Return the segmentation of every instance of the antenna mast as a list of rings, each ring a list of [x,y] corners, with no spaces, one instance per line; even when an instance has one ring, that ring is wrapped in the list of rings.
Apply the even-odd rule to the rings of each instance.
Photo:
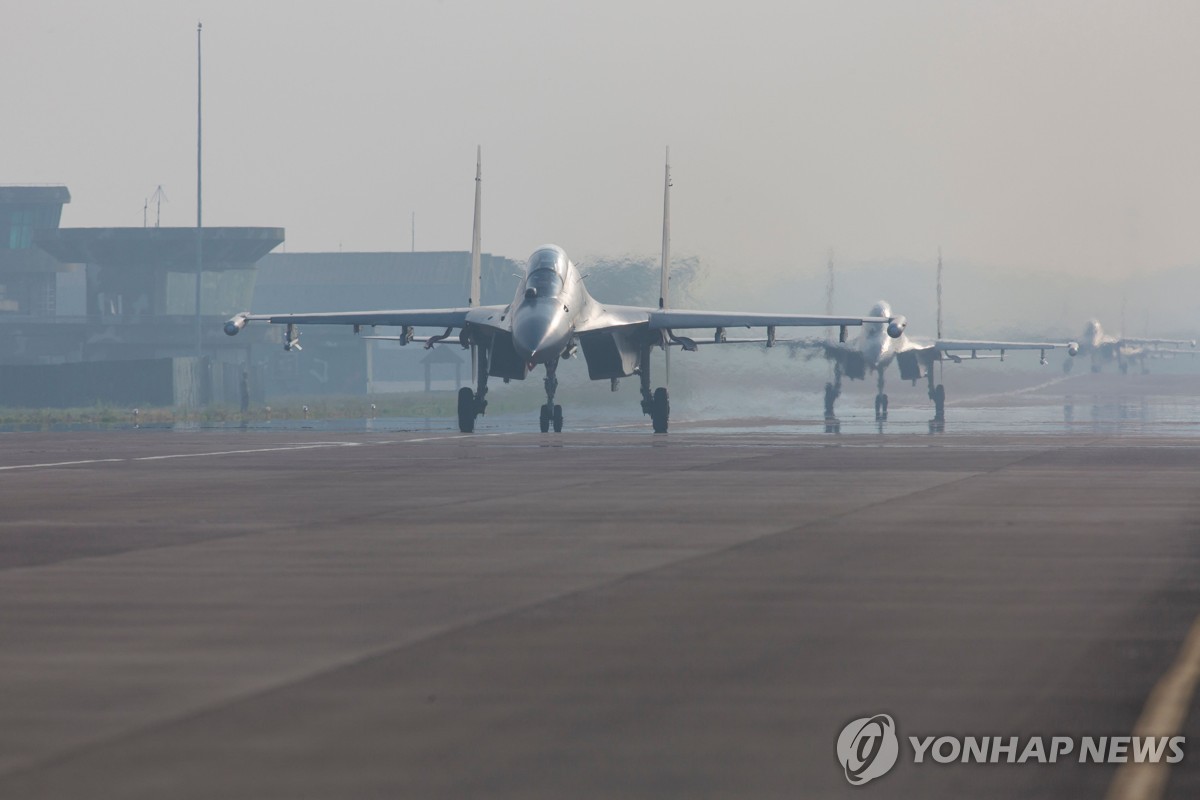
[[[156,200],[156,228],[160,227],[161,217],[161,206],[163,201],[169,201],[162,186],[159,184],[155,192],[150,198]]]

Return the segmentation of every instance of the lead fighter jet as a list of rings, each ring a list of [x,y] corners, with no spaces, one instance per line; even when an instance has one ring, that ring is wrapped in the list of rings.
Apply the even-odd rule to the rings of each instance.
[[[562,248],[551,244],[537,248],[531,256],[511,304],[481,307],[480,239],[481,159],[477,153],[475,207],[469,295],[466,307],[435,309],[405,309],[353,312],[238,314],[225,323],[224,332],[234,336],[250,321],[287,325],[284,350],[299,349],[299,324],[350,324],[358,333],[362,326],[398,326],[403,332],[397,339],[403,344],[422,340],[427,348],[445,342],[458,329],[457,343],[471,350],[477,388],[462,387],[458,397],[459,431],[473,432],[476,418],[486,412],[489,377],[523,381],[538,364],[545,367],[546,402],[540,409],[540,430],[560,432],[563,425],[562,407],[555,404],[558,363],[582,350],[591,380],[610,380],[639,375],[642,411],[651,417],[654,433],[666,433],[669,419],[669,397],[666,387],[651,389],[650,355],[653,348],[677,346],[694,351],[698,342],[675,333],[686,329],[713,329],[713,342],[726,342],[726,327],[766,327],[768,347],[774,344],[776,326],[830,326],[844,328],[873,322],[886,327],[895,338],[903,332],[904,318],[695,311],[668,309],[670,164],[668,149],[664,189],[664,214],[661,288],[658,308],[611,305],[595,300],[585,288],[581,274]],[[445,329],[441,334],[418,338],[413,333],[419,327]]]

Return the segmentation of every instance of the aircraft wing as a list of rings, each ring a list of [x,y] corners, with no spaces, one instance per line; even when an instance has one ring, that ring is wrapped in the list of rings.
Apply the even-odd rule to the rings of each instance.
[[[939,340],[931,346],[941,352],[966,351],[1023,350],[1048,350],[1066,347],[1066,343],[1028,342],[1013,342],[970,340]]]
[[[225,324],[225,333],[234,335],[249,322],[267,322],[273,324],[310,324],[368,326],[458,328],[468,323],[499,327],[499,319],[506,308],[502,306],[483,306],[440,309],[411,309],[350,312],[329,312],[262,314],[243,313],[236,315]]]
[[[891,319],[882,317],[846,317],[773,313],[700,311],[607,305],[576,329],[579,333],[607,328],[646,323],[651,330],[751,327],[837,326],[857,326],[867,323],[889,323]]]
[[[891,319],[884,317],[845,317],[821,315],[779,314],[772,313],[722,312],[679,310],[674,309],[656,310],[650,312],[649,323],[650,329],[677,329],[755,327],[859,326],[866,323],[890,323]]]
[[[1122,338],[1117,343],[1118,346],[1138,346],[1157,347],[1163,345],[1182,347],[1190,347],[1195,348],[1197,344],[1195,340],[1146,339],[1130,338]]]
[[[975,360],[983,358],[993,358],[1003,360],[1006,351],[1017,350],[1039,350],[1041,365],[1046,365],[1045,351],[1054,349],[1071,347],[1067,343],[1037,342],[1013,342],[978,340],[939,340],[931,345],[919,348],[918,356],[923,364],[928,366],[934,361],[945,359],[958,363],[967,360]],[[979,356],[978,351],[1000,351],[998,356]],[[959,355],[959,353],[969,353],[969,355]]]

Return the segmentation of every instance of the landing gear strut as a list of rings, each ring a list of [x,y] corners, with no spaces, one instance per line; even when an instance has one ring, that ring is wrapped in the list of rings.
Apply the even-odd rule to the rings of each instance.
[[[883,393],[884,385],[884,373],[881,369],[878,373],[877,385],[878,391],[875,400],[875,415],[876,421],[886,421],[888,418],[888,396]]]
[[[934,404],[934,422],[944,422],[945,389],[942,384],[934,385],[934,366],[931,364],[928,368],[928,395]]]
[[[654,433],[667,433],[670,412],[669,395],[668,390],[664,387],[659,387],[651,393],[650,362],[650,345],[642,347],[639,370],[640,384],[642,398],[641,402],[643,413],[650,416]]]
[[[826,384],[825,389],[825,419],[828,421],[835,419],[835,414],[834,405],[841,392],[841,385],[842,373],[840,363],[835,362],[834,369],[834,381]]]
[[[942,384],[935,384],[934,365],[930,364],[927,369],[928,389],[928,395],[934,404],[934,417],[929,422],[929,430],[931,434],[944,432],[945,416],[944,417],[945,390]]]
[[[462,387],[458,394],[458,418],[460,433],[472,433],[474,429],[476,418],[485,413],[487,405],[486,396],[488,389],[487,384],[489,365],[487,347],[480,345],[475,345],[477,356],[477,375],[478,389],[474,392],[468,387]]]
[[[558,358],[546,364],[546,376],[544,383],[547,399],[547,403],[540,407],[539,423],[540,431],[547,434],[552,426],[555,433],[561,432],[563,425],[563,414],[561,406],[553,403],[558,383],[556,376],[556,371],[558,364]]]
[[[835,403],[841,392],[842,371],[840,362],[834,361],[834,381],[826,383],[824,402],[825,408],[824,413],[826,433],[840,433],[840,424],[835,415]]]

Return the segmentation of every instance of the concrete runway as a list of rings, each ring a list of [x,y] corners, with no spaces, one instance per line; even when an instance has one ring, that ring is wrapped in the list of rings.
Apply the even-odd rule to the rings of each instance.
[[[125,431],[0,435],[0,798],[209,798],[493,797],[546,798],[1102,797],[1116,768],[1092,765],[915,765],[906,761],[867,787],[851,788],[835,755],[835,739],[847,721],[883,712],[907,734],[1128,736],[1200,612],[1200,440],[1086,436],[895,436],[688,432],[686,424],[663,438],[644,431],[536,434]],[[1166,797],[1200,797],[1199,753],[1171,770]],[[1193,698],[1183,733],[1200,735]]]

